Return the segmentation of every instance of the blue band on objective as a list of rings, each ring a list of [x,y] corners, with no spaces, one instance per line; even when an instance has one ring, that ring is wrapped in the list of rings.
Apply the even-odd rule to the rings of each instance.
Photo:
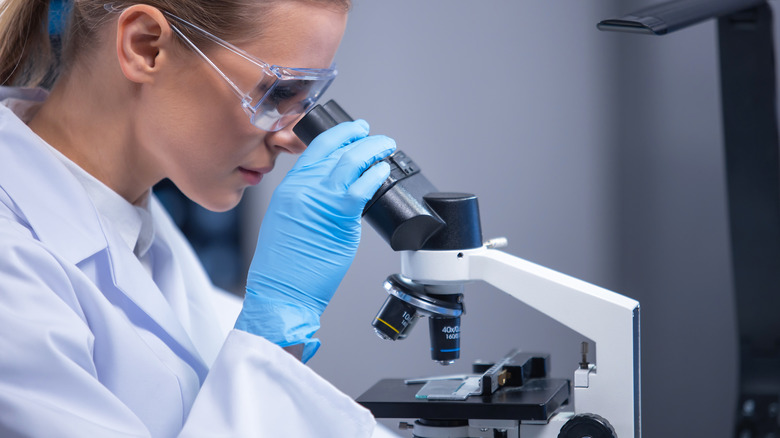
[[[449,352],[455,352],[460,350],[460,348],[456,348],[454,349],[443,349],[438,351],[444,353]],[[432,351],[435,349],[431,348]]]

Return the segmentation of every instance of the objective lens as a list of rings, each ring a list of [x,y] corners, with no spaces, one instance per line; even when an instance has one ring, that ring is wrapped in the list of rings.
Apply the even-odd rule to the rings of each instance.
[[[378,336],[387,340],[395,340],[405,338],[418,319],[416,308],[401,300],[391,295],[386,300],[382,307],[374,319],[372,324]]]
[[[448,318],[443,318],[431,317],[429,320],[429,325],[431,348],[431,358],[435,361],[445,365],[451,364],[459,358],[460,348],[460,317]]]

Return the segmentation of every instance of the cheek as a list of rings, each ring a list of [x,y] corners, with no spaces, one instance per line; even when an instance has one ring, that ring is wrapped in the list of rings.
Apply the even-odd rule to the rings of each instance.
[[[177,80],[173,80],[144,96],[144,107],[137,131],[141,143],[162,177],[170,178],[186,196],[206,208],[220,211],[232,208],[241,199],[243,188],[236,174],[236,167],[246,164],[247,157],[263,143],[262,133],[249,123],[249,118],[241,108],[240,101],[224,84],[197,68],[193,68],[191,72],[182,72]]]
[[[245,157],[256,147],[252,137],[245,135],[237,125],[244,120],[226,119],[219,117],[210,117],[186,129],[179,130],[177,138],[170,145],[168,168],[183,177],[210,179],[218,178],[228,175],[245,162]]]
[[[160,94],[157,98],[160,104],[169,110],[170,114],[158,114],[161,120],[170,120],[178,126],[180,131],[196,136],[212,133],[219,133],[232,130],[232,124],[242,116],[246,117],[241,108],[240,100],[213,70],[197,58],[195,64],[186,64],[186,68],[181,68],[167,76],[156,88]]]
[[[249,122],[249,118],[242,110],[239,99],[228,89],[219,82],[215,83],[207,77],[200,76],[198,78],[182,81],[187,87],[178,87],[172,92],[158,98],[153,110],[147,113],[148,123],[155,127],[143,130],[157,138],[153,142],[162,154],[161,159],[169,161],[168,165],[178,163],[198,167],[226,164],[235,159],[253,142],[257,145],[258,133]]]
[[[213,135],[213,131],[204,130],[204,135],[193,136],[190,141],[182,144],[174,150],[170,151],[167,158],[166,175],[186,196],[203,207],[213,211],[224,211],[233,207],[240,201],[243,191],[236,168],[241,164],[241,154],[229,148],[230,140],[218,135]]]

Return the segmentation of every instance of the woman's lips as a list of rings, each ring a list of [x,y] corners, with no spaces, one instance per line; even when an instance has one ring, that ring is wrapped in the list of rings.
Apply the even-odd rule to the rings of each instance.
[[[245,181],[250,185],[256,185],[260,183],[263,177],[264,173],[268,173],[262,169],[249,169],[240,167],[238,168],[242,175]]]

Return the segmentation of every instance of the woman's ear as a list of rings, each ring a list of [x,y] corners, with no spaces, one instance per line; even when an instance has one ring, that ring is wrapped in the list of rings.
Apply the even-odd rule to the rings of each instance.
[[[126,78],[133,82],[140,83],[150,83],[158,71],[160,62],[168,56],[167,50],[171,47],[171,41],[174,37],[170,26],[161,11],[148,5],[139,4],[126,8],[118,18],[116,38],[118,60],[122,71]]]

